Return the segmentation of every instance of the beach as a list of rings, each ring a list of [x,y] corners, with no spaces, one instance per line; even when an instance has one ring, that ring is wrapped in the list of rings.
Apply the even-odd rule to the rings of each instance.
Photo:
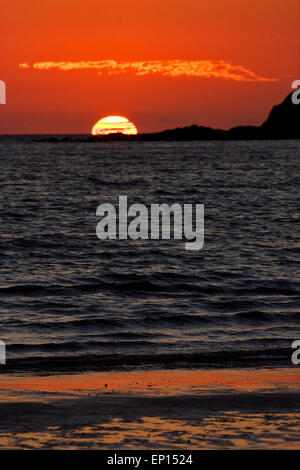
[[[300,449],[299,423],[300,415],[300,375],[297,368],[284,369],[194,370],[119,372],[30,377],[2,375],[0,379],[0,449],[192,449]]]

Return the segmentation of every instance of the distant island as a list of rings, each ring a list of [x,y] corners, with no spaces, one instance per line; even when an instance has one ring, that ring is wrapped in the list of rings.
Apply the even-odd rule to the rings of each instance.
[[[292,93],[285,98],[281,104],[274,106],[265,122],[260,126],[240,126],[234,127],[228,130],[217,129],[195,125],[152,133],[142,133],[135,135],[127,135],[120,133],[93,136],[89,135],[35,135],[33,140],[47,142],[105,142],[122,141],[126,142],[135,141],[224,141],[247,140],[268,140],[291,139],[300,139],[299,127],[300,119],[300,106],[292,103]],[[0,139],[5,138],[9,136],[0,136]],[[19,136],[25,139],[26,136]]]
[[[139,134],[135,135],[113,134],[102,136],[94,136],[87,139],[90,141],[186,141],[209,140],[252,140],[295,139],[300,139],[299,127],[300,119],[300,105],[293,104],[291,98],[291,93],[281,104],[274,106],[265,122],[260,126],[242,126],[234,127],[229,130],[222,130],[196,125],[153,133]]]

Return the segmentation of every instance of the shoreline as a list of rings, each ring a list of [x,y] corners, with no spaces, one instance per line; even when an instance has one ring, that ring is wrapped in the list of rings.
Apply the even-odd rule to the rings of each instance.
[[[236,370],[161,371],[117,372],[60,376],[24,377],[0,376],[0,449],[165,449],[196,449],[300,449],[300,374],[297,368],[284,369]]]
[[[300,372],[298,367],[288,367],[290,368],[228,369],[203,369],[191,370],[187,369],[161,370],[96,372],[52,375],[40,375],[23,376],[11,374],[0,374],[0,401],[3,392],[11,391],[14,395],[20,393],[47,393],[52,394],[63,393],[74,394],[74,396],[88,394],[92,392],[106,392],[139,394],[159,394],[163,395],[168,394],[176,395],[184,393],[197,393],[203,391],[207,393],[217,391],[227,391],[252,392],[266,390],[274,391],[285,390],[300,390]]]

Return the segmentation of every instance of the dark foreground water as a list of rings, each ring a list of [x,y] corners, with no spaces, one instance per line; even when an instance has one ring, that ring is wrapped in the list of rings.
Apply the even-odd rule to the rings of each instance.
[[[1,138],[0,143],[0,237],[0,338],[7,343],[7,365],[0,367],[0,372],[45,373],[124,369],[265,366],[291,366],[292,341],[300,338],[299,318],[300,252],[299,228],[300,210],[299,198],[300,150],[298,141],[255,142],[135,143],[51,142],[28,138]],[[106,202],[117,204],[119,195],[128,195],[128,203],[205,203],[205,245],[202,251],[186,252],[182,241],[100,241],[95,235],[97,205]]]

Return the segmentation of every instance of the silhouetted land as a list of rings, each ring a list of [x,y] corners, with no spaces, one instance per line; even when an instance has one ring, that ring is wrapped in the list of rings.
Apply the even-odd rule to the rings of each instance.
[[[240,126],[225,130],[215,129],[208,127],[193,125],[187,127],[164,131],[156,133],[140,134],[134,136],[119,134],[112,134],[105,136],[100,136],[92,137],[91,140],[102,141],[181,141],[206,140],[229,140],[284,139],[300,139],[299,127],[300,115],[300,105],[293,104],[291,98],[291,93],[281,104],[274,106],[267,119],[261,126]]]
[[[113,134],[102,136],[78,135],[43,135],[36,136],[36,141],[57,142],[71,141],[90,142],[131,141],[216,141],[253,140],[300,139],[299,127],[300,117],[300,105],[293,104],[290,93],[281,104],[274,106],[265,122],[260,126],[240,126],[234,127],[228,130],[216,129],[208,127],[193,125],[187,127],[161,131],[156,133],[147,133],[135,135]],[[6,138],[10,136],[0,136],[0,140],[5,137]]]

